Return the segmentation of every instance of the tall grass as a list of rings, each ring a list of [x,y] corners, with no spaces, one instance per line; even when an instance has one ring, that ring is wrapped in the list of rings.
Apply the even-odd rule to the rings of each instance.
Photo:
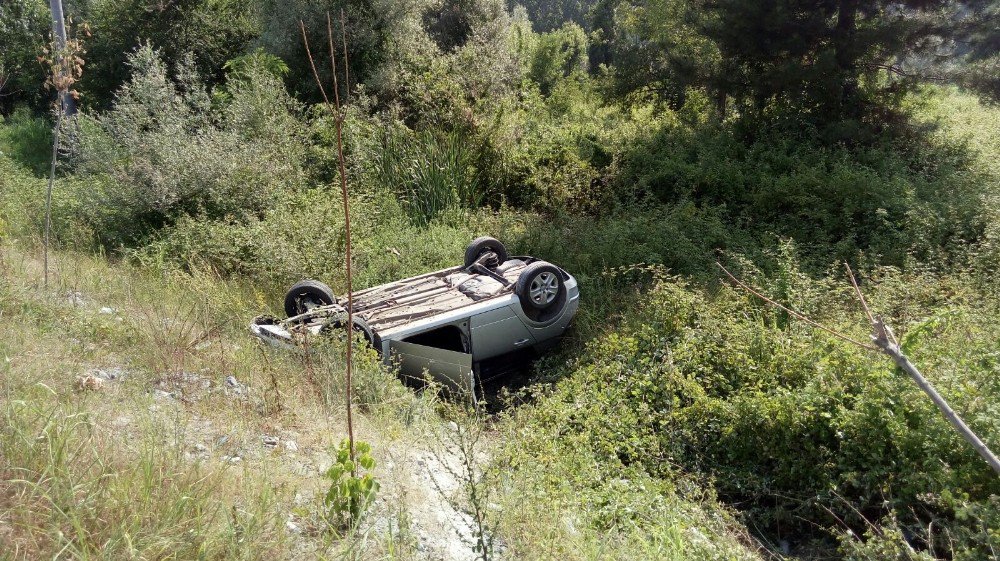
[[[374,166],[376,182],[383,190],[398,193],[411,220],[415,225],[426,226],[444,211],[454,208],[478,208],[483,201],[484,195],[476,186],[472,154],[464,139],[458,133],[437,133],[430,131],[406,134],[387,128],[382,133],[382,150],[376,154]]]

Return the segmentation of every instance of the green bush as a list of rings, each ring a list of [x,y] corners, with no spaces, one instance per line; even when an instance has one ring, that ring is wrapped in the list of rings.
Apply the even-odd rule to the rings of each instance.
[[[48,174],[51,161],[52,141],[52,126],[47,120],[32,115],[26,105],[18,108],[7,118],[0,117],[0,158],[8,158],[27,169],[37,176],[42,176]]]
[[[563,368],[565,378],[521,420],[524,433],[556,434],[570,446],[588,450],[609,470],[635,470],[668,481],[690,472],[713,484],[723,502],[738,505],[750,526],[773,538],[779,532],[815,536],[815,524],[860,535],[870,522],[890,516],[915,537],[932,521],[938,532],[928,538],[937,551],[947,547],[966,550],[969,560],[984,556],[996,539],[981,523],[994,515],[1000,488],[995,476],[904,374],[894,371],[889,362],[814,331],[743,294],[726,288],[710,295],[658,273],[654,285],[619,326],[592,341],[580,358]],[[966,419],[989,442],[1000,438],[996,395],[1000,395],[991,345],[1000,329],[995,319],[998,301],[975,300],[968,285],[948,279],[904,277],[890,270],[877,275],[875,304],[900,330],[933,331],[934,338],[912,339],[909,353]],[[858,327],[863,317],[841,279],[815,281],[800,273],[792,262],[780,282],[770,281],[771,297],[794,304],[826,324],[864,340]],[[922,327],[916,318],[932,317],[943,308],[962,310]],[[966,536],[960,545],[947,544],[946,534]],[[926,288],[905,294],[896,290],[899,285]],[[954,496],[962,496],[961,507],[952,506]]]
[[[151,4],[145,0],[100,0],[73,4],[67,7],[67,13],[87,21],[93,33],[85,39],[87,65],[80,86],[84,105],[107,110],[115,100],[116,92],[129,81],[132,71],[130,62],[142,48],[154,48],[167,66],[188,64],[201,80],[213,85],[225,79],[224,63],[242,53],[260,34],[259,10],[232,0],[186,0]]]
[[[229,86],[231,100],[221,107],[214,107],[210,96],[193,71],[190,60],[179,66],[173,79],[157,53],[146,46],[130,58],[134,76],[117,94],[114,109],[103,113],[80,115],[78,132],[74,137],[72,159],[77,175],[92,178],[94,184],[78,192],[82,210],[104,243],[111,246],[133,245],[184,216],[200,216],[210,219],[254,217],[260,215],[301,184],[304,152],[302,144],[303,127],[297,119],[297,106],[289,99],[278,79],[265,72],[258,72],[252,80],[239,80]]]
[[[49,8],[43,0],[9,0],[0,5],[0,37],[4,38],[3,47],[0,51],[0,116],[7,115],[18,105],[22,103],[39,110],[47,106],[44,86],[47,76],[46,67],[37,61],[47,46],[47,38],[51,22]]]

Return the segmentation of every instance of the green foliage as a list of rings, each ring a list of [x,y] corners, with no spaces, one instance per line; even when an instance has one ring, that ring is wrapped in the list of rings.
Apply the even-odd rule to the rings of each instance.
[[[352,86],[363,82],[367,83],[382,73],[388,60],[395,55],[400,44],[392,41],[394,37],[404,38],[408,35],[404,26],[413,17],[411,5],[383,0],[330,0],[310,1],[263,0],[260,5],[263,32],[259,41],[266,50],[282,59],[289,68],[289,79],[297,91],[317,102],[322,100],[318,87],[315,82],[300,30],[300,21],[305,22],[316,67],[331,99],[334,95],[329,86],[333,83],[327,33],[327,13],[332,19],[337,61],[340,77],[340,97],[346,97],[347,85],[344,80],[340,15],[343,10],[346,18],[350,82]]]
[[[280,194],[294,189],[300,179],[303,153],[299,139],[302,130],[296,118],[297,109],[275,77],[259,72],[250,80],[230,83],[231,102],[215,108],[207,91],[194,73],[190,59],[178,67],[173,80],[158,54],[147,45],[130,58],[134,77],[118,92],[114,108],[101,114],[81,116],[79,133],[73,137],[73,161],[78,173],[98,178],[96,186],[78,193],[82,213],[103,241],[113,246],[133,244],[184,215],[211,218],[258,216],[275,203]]]
[[[114,100],[114,93],[130,79],[131,59],[143,45],[158,51],[166,66],[190,64],[201,80],[211,85],[220,82],[224,76],[223,64],[240,55],[260,34],[256,9],[248,9],[245,3],[232,0],[181,0],[170,2],[149,2],[145,0],[101,0],[84,3],[81,16],[90,24],[93,35],[86,43],[88,61],[81,85],[84,102],[100,108],[108,108]]]
[[[728,101],[736,102],[734,115],[741,119],[765,116],[775,112],[797,115],[815,125],[856,128],[877,127],[891,121],[892,110],[898,107],[904,93],[929,66],[925,59],[959,58],[959,50],[934,49],[943,40],[965,41],[977,36],[983,21],[995,19],[994,8],[983,2],[886,2],[879,0],[822,3],[794,0],[764,3],[735,0],[702,3],[673,0],[655,0],[651,2],[613,2],[595,14],[603,30],[615,71],[614,88],[619,95],[632,93],[651,94],[677,108],[683,104],[685,90],[694,85],[714,100],[720,118],[731,114]],[[991,55],[996,55],[996,41],[975,43]],[[980,78],[969,80],[984,87],[988,82]]]
[[[980,237],[984,228],[982,199],[973,194],[992,181],[993,172],[978,162],[974,150],[954,141],[943,142],[909,133],[868,146],[827,145],[818,131],[799,121],[796,126],[747,129],[705,126],[692,127],[670,120],[645,132],[621,158],[618,184],[640,198],[651,196],[666,202],[693,200],[705,205],[725,206],[729,220],[755,230],[755,224],[767,224],[766,229],[810,245],[810,254],[827,258],[851,258],[860,251],[892,264],[901,264],[910,255],[943,257],[962,253],[964,247]]]
[[[467,150],[464,139],[457,134],[450,134],[441,139],[429,132],[404,136],[389,129],[382,134],[383,148],[375,154],[374,169],[374,179],[378,188],[396,192],[414,224],[425,226],[443,211],[460,207],[473,208],[480,206],[484,195],[477,192],[470,160],[471,155]]]
[[[345,438],[337,450],[334,464],[323,475],[332,482],[324,498],[327,522],[337,529],[352,528],[359,522],[367,509],[374,500],[381,484],[374,478],[371,472],[375,466],[375,460],[371,453],[371,445],[362,441],[355,441],[355,461],[351,460],[350,443]]]
[[[529,16],[535,30],[541,32],[548,32],[559,28],[567,24],[573,24],[589,28],[592,19],[591,11],[596,3],[594,0],[560,0],[556,1],[546,0],[525,0],[527,1],[511,2],[510,6],[523,6],[526,10],[526,15]]]
[[[892,514],[909,533],[919,533],[931,520],[938,533],[927,538],[936,550],[951,547],[942,531],[963,533],[970,560],[988,551],[993,538],[980,521],[993,516],[1000,488],[993,473],[951,429],[919,390],[885,363],[790,320],[748,296],[725,288],[710,296],[660,274],[652,287],[619,326],[593,341],[579,359],[567,367],[569,374],[520,421],[524,434],[559,434],[566,446],[589,452],[610,471],[633,470],[668,481],[690,472],[712,481],[722,500],[739,505],[750,525],[768,533],[777,530],[807,532],[814,522],[838,531],[863,532],[870,522]],[[881,273],[876,311],[897,310],[900,316],[887,318],[902,329],[934,308],[963,308],[962,317],[910,355],[934,376],[934,382],[987,440],[995,441],[1000,432],[993,405],[973,397],[994,387],[995,366],[971,358],[986,353],[996,329],[994,301],[970,300],[969,288],[935,279],[900,278],[896,272]],[[784,283],[763,284],[776,300],[788,302],[823,323],[864,339],[850,291],[840,279],[812,280],[787,263]],[[977,517],[974,522],[945,505],[952,496],[962,496]],[[928,282],[929,293],[895,293],[896,282],[909,287]],[[958,340],[982,342],[958,352],[951,344]],[[604,523],[621,524],[619,514]]]
[[[587,69],[587,36],[581,27],[575,24],[566,24],[561,29],[540,35],[534,47],[529,67],[528,77],[537,83],[543,94],[548,95],[559,80],[578,73],[585,73]]]
[[[278,57],[265,51],[261,47],[247,54],[238,56],[226,62],[223,66],[227,73],[227,78],[245,81],[251,80],[257,73],[264,72],[278,79],[283,79],[289,72],[289,68],[285,62]]]
[[[26,103],[35,108],[42,108],[46,106],[44,86],[47,75],[45,66],[39,62],[38,58],[43,56],[51,23],[48,6],[43,0],[12,0],[3,2],[0,6],[0,37],[3,37],[3,45],[0,49],[0,115],[8,115],[19,103]]]
[[[49,123],[44,119],[33,116],[26,106],[18,107],[8,118],[0,118],[0,143],[0,157],[6,157],[24,167],[38,177],[48,173],[50,164],[52,140],[52,129]]]
[[[645,1],[528,5],[539,34],[522,8],[511,15],[498,0],[356,1],[234,2],[102,0],[75,4],[92,24],[82,115],[65,131],[72,141],[53,194],[56,243],[114,252],[169,278],[194,278],[204,273],[253,282],[265,307],[291,282],[313,276],[344,292],[344,233],[332,117],[326,107],[303,108],[284,89],[313,102],[318,96],[297,25],[304,19],[324,83],[330,83],[325,16],[330,12],[340,62],[340,9],[346,9],[350,75],[344,136],[352,213],[355,289],[456,264],[470,238],[491,233],[513,252],[552,260],[578,277],[585,303],[560,350],[537,363],[527,405],[506,412],[494,427],[506,437],[495,457],[505,476],[475,485],[496,485],[504,540],[518,558],[746,559],[747,527],[766,538],[821,539],[847,559],[918,558],[924,554],[979,561],[997,548],[998,484],[905,378],[874,359],[720,284],[713,262],[721,256],[775,298],[864,340],[854,298],[831,268],[844,258],[861,266],[873,304],[897,328],[906,349],[988,442],[1000,436],[996,353],[1000,296],[993,279],[1000,270],[999,112],[954,89],[918,88],[878,65],[900,63],[908,42],[954,26],[934,21],[936,1],[889,18],[882,2],[858,2],[855,22],[838,31],[837,20],[852,4]],[[24,240],[38,236],[51,126],[22,108],[0,124],[0,235]],[[377,490],[369,448],[359,445],[362,475],[355,478],[341,444],[324,506],[327,521],[339,528],[355,523]],[[29,55],[47,31],[44,4],[22,1],[0,5],[0,32],[12,45],[0,53],[0,72],[31,78]],[[364,411],[407,399],[374,352],[358,353],[354,393]],[[334,335],[304,360],[326,405],[343,390],[343,337]],[[992,35],[980,28],[981,42],[967,58],[989,70]],[[964,74],[967,86],[989,91],[989,72]],[[41,108],[27,85],[14,98]],[[591,11],[568,24],[552,14]]]

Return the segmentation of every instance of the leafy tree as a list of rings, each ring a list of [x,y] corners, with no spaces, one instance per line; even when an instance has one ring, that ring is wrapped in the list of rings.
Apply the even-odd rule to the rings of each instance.
[[[44,85],[46,78],[46,67],[38,61],[46,46],[51,22],[47,4],[42,0],[6,0],[0,4],[0,114],[8,114],[17,103],[28,103],[36,107],[44,107]]]
[[[594,0],[561,0],[557,1],[545,0],[525,0],[512,2],[508,5],[512,10],[517,4],[525,7],[536,31],[543,32],[555,30],[567,23],[573,23],[585,27],[589,27],[591,20],[590,13],[598,2]]]
[[[688,87],[699,87],[712,92],[719,108],[725,111],[727,98],[736,102],[740,115],[759,115],[776,107],[784,107],[818,123],[865,119],[896,103],[908,87],[922,77],[907,66],[922,55],[946,56],[941,45],[968,39],[977,28],[970,24],[994,8],[981,1],[958,3],[947,0],[771,0],[763,2],[744,0],[644,0],[620,3],[615,9],[616,32],[611,47],[617,70],[616,90],[619,95],[649,89],[673,101]],[[981,43],[980,47],[995,54],[996,47]]]
[[[331,68],[327,34],[327,13],[331,16],[341,92],[347,93],[343,70],[343,50],[340,19],[342,10],[346,19],[346,39],[348,44],[349,80],[351,85],[362,83],[373,85],[384,78],[385,66],[394,56],[407,35],[402,24],[412,12],[411,6],[388,0],[262,0],[263,30],[261,41],[265,49],[281,58],[289,66],[289,80],[293,89],[314,101],[320,100],[320,93],[315,81],[300,31],[300,21],[303,22],[309,37],[316,68],[323,83],[332,83]]]
[[[675,107],[683,106],[685,91],[690,86],[708,86],[715,76],[719,61],[718,46],[703,32],[707,22],[707,13],[696,4],[681,0],[652,0],[642,3],[620,3],[613,13],[615,31],[609,41],[615,79],[612,83],[612,93],[621,96],[634,92],[652,93],[666,99]]]
[[[957,79],[960,83],[989,100],[1000,104],[1000,25],[996,22],[1000,21],[1000,3],[985,1],[985,5],[972,17],[967,18],[967,24],[969,40],[964,44],[962,64],[955,73]]]
[[[79,14],[90,23],[93,34],[87,45],[89,63],[82,82],[84,101],[105,108],[112,102],[112,93],[129,79],[128,56],[146,43],[159,52],[167,66],[177,65],[187,53],[195,53],[196,71],[211,84],[221,81],[224,76],[223,64],[243,53],[259,34],[258,16],[245,3],[234,0],[93,0],[82,5]]]
[[[531,58],[529,73],[529,77],[538,83],[543,94],[548,94],[558,80],[576,73],[585,73],[587,68],[587,36],[581,27],[573,23],[567,23],[561,29],[540,35]]]

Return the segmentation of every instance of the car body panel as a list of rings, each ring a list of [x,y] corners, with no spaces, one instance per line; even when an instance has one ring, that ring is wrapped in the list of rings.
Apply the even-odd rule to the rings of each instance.
[[[535,339],[523,322],[519,319],[510,306],[503,306],[493,310],[472,316],[470,321],[473,352],[478,360],[484,360],[505,354],[521,348],[530,347],[535,343]]]
[[[429,374],[437,381],[451,388],[467,392],[471,392],[474,385],[473,372],[473,354],[465,353],[430,347],[402,341],[390,341],[389,346],[389,361],[393,364],[398,366],[402,376],[414,379],[423,379],[425,374]]]

